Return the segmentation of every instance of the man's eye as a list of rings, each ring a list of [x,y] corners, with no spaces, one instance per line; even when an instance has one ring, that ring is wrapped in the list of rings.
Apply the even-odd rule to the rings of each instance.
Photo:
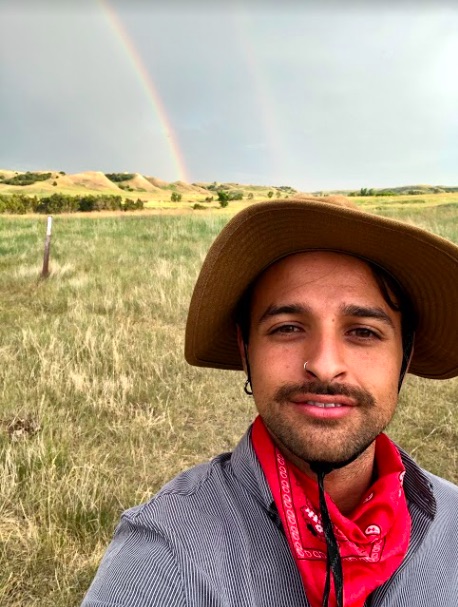
[[[295,325],[292,325],[288,324],[286,325],[282,325],[278,327],[273,330],[273,333],[292,333],[300,331],[299,327]]]
[[[363,327],[359,328],[353,329],[350,332],[351,335],[361,339],[379,338],[378,337],[378,335],[373,330],[366,328],[361,328]]]

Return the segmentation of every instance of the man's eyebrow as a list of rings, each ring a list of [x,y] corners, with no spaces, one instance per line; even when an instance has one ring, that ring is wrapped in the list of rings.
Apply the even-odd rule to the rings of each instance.
[[[279,305],[272,304],[267,308],[258,321],[257,324],[261,324],[269,318],[280,315],[285,314],[302,314],[310,312],[310,307],[302,304],[296,303],[289,304]]]
[[[351,316],[361,318],[372,318],[380,320],[388,325],[394,329],[395,327],[393,322],[389,315],[381,308],[376,306],[375,307],[369,306],[362,306],[354,304],[344,304],[341,308],[342,313],[347,316]]]
[[[346,316],[350,316],[360,318],[372,318],[380,320],[389,326],[394,329],[394,323],[390,317],[381,307],[375,306],[366,306],[355,304],[343,304],[340,311]],[[307,314],[311,312],[311,308],[306,305],[298,303],[280,305],[271,304],[265,311],[257,322],[258,326],[269,318],[285,314],[294,315]]]

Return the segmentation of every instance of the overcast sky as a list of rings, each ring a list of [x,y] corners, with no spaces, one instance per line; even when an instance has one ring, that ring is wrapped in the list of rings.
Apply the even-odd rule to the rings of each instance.
[[[0,0],[0,168],[19,170],[62,170],[71,173],[88,170],[136,172],[169,180],[208,181],[287,185],[303,190],[393,186],[426,183],[458,186],[458,2],[353,2],[249,0],[243,3],[226,0],[149,1],[131,0]]]

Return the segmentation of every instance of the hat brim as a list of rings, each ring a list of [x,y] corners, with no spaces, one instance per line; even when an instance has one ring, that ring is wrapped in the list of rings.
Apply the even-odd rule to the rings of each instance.
[[[458,247],[450,242],[415,226],[368,213],[355,208],[349,208],[311,199],[275,201],[255,204],[240,212],[228,223],[213,243],[202,266],[191,300],[186,329],[185,356],[188,363],[198,366],[237,370],[243,369],[238,347],[234,312],[238,301],[252,281],[265,269],[279,259],[298,252],[310,250],[331,250],[353,255],[380,265],[398,280],[410,297],[418,319],[414,350],[409,372],[418,376],[435,379],[447,379],[458,375]]]

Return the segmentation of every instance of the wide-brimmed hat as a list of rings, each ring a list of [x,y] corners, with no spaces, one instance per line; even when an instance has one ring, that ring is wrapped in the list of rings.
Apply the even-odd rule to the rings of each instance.
[[[270,265],[282,258],[295,253],[312,250],[330,250],[353,255],[381,266],[400,283],[410,298],[418,320],[413,357],[408,372],[427,378],[444,379],[458,376],[458,246],[444,239],[415,226],[365,212],[354,205],[333,204],[322,198],[304,198],[272,201],[251,205],[239,213],[225,226],[212,245],[203,264],[191,299],[186,330],[185,357],[191,365],[237,370],[243,369],[238,348],[234,315],[237,304],[249,285]]]

